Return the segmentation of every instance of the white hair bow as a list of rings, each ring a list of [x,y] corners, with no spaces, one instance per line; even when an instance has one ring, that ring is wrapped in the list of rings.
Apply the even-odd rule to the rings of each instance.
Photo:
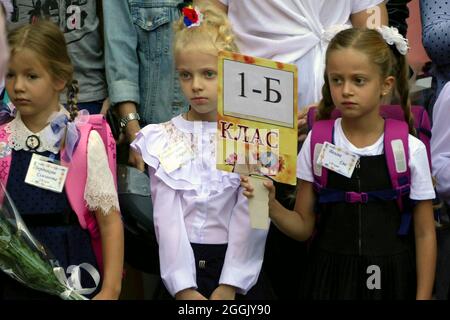
[[[407,54],[409,47],[408,40],[401,35],[396,27],[380,26],[382,27],[377,27],[376,29],[383,37],[386,42],[390,45],[395,45],[396,49],[398,50],[400,54],[405,55]]]

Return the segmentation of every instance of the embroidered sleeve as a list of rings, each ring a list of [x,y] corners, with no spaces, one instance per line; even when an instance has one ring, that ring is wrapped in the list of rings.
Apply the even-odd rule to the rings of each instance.
[[[119,210],[118,198],[112,174],[109,167],[106,151],[102,139],[96,131],[91,131],[88,143],[88,159],[87,163],[88,169],[86,186],[84,196],[86,202],[89,210],[94,211],[100,209],[104,214],[108,214],[111,209]]]

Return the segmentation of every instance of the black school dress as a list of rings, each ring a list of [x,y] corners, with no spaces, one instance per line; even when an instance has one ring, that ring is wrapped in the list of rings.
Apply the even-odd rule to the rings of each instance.
[[[25,183],[25,178],[33,152],[12,150],[12,159],[8,182],[6,188],[28,228],[35,238],[43,244],[56,258],[65,271],[68,266],[89,263],[98,270],[96,259],[92,249],[88,231],[81,228],[76,215],[72,210],[68,201],[65,190],[61,193],[52,192]],[[28,288],[1,272],[0,273],[0,299],[8,300],[37,299],[60,299],[58,297]],[[81,284],[83,288],[90,288],[95,287],[95,283],[85,270],[81,268]],[[100,283],[95,292],[85,297],[91,298],[100,290]],[[37,154],[49,157],[51,153],[47,151]],[[59,153],[55,158],[59,161]]]
[[[377,300],[386,299],[414,299],[416,290],[415,250],[412,224],[408,236],[398,236],[401,217],[396,201],[370,201],[366,203],[336,203],[321,205],[317,225],[317,233],[312,241],[309,261],[305,279],[306,286],[303,298],[324,300],[347,299]],[[365,192],[392,189],[384,154],[375,156],[360,157],[360,167],[355,169],[350,179],[329,170],[328,183],[329,188],[346,191]],[[380,282],[376,282],[373,276],[380,275]],[[372,266],[377,266],[379,272],[373,271]],[[380,289],[373,285],[380,284]]]

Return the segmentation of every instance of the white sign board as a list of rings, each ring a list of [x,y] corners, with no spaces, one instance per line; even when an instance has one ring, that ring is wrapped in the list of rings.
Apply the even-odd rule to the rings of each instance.
[[[285,127],[294,128],[294,118],[293,109],[295,88],[294,87],[294,73],[290,71],[249,64],[231,60],[224,60],[223,67],[223,107],[224,115],[228,116],[274,124]]]

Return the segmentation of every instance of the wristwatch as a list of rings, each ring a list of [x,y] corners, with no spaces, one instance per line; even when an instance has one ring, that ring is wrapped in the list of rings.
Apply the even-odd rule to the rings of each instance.
[[[140,117],[138,113],[130,113],[125,116],[126,117],[120,118],[120,126],[123,130],[125,128],[129,121],[136,120],[140,121]]]

